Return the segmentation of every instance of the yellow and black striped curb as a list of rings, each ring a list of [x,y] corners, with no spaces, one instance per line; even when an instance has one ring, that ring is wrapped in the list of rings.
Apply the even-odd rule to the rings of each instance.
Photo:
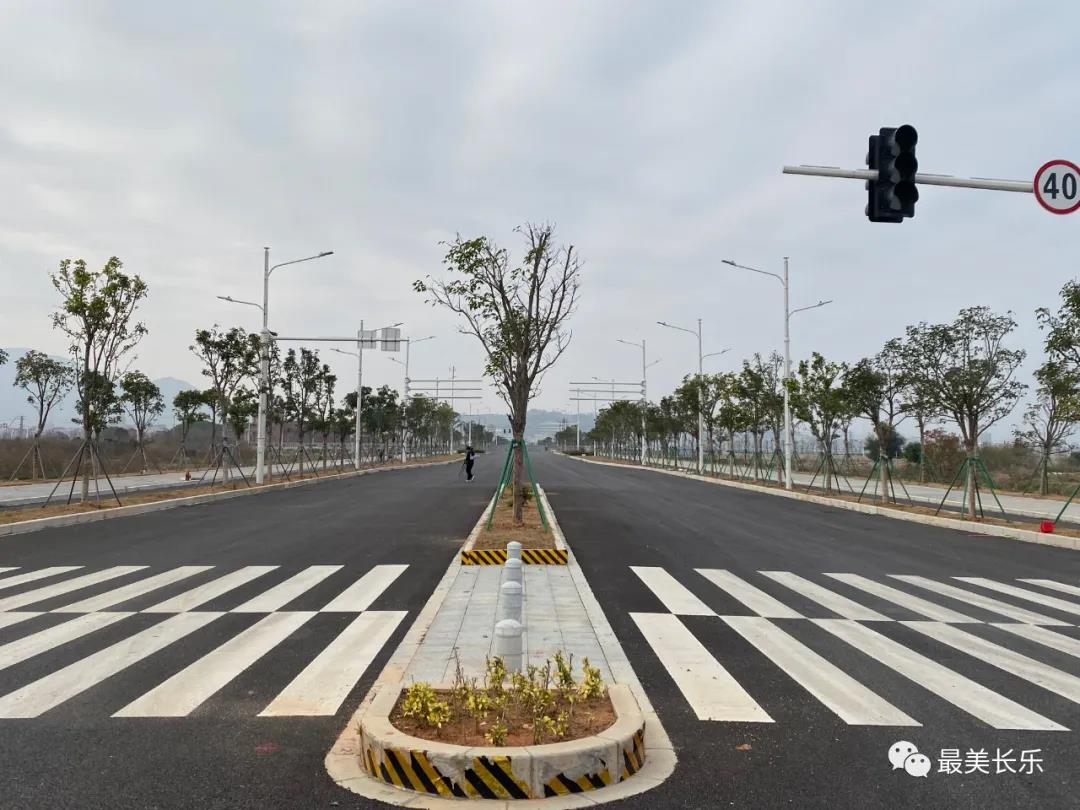
[[[547,549],[521,549],[521,559],[523,564],[546,565],[568,565],[568,553],[566,549],[549,548]],[[504,565],[507,559],[507,553],[505,549],[473,549],[475,550],[461,550],[461,565]]]
[[[596,790],[629,779],[642,768],[645,759],[644,720],[629,688],[614,684],[609,689],[618,720],[602,734],[572,742],[524,747],[480,748],[424,740],[406,735],[392,726],[384,712],[392,708],[400,691],[397,686],[378,693],[360,729],[360,759],[364,770],[375,779],[398,788],[446,798],[477,799],[524,799],[559,796]]]

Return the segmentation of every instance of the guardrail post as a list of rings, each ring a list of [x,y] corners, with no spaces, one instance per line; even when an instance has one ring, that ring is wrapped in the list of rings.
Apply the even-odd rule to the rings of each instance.
[[[495,625],[495,650],[496,656],[501,657],[508,672],[522,672],[522,636],[523,628],[521,623],[513,619],[504,619]]]

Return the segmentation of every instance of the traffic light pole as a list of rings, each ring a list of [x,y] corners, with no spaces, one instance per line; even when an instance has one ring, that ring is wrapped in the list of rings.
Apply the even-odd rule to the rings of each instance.
[[[915,176],[915,184],[1027,193],[1034,193],[1034,185],[1032,181],[1019,181],[979,178],[962,178],[949,175],[927,174],[920,173]],[[792,166],[784,165],[783,174],[877,181],[879,173],[875,170],[857,169],[850,170],[832,167],[806,165]]]

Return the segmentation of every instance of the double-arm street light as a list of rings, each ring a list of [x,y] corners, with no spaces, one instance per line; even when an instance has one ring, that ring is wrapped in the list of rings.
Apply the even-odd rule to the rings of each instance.
[[[792,456],[793,442],[789,387],[791,372],[790,347],[790,319],[793,314],[825,306],[833,300],[820,300],[815,304],[793,310],[789,309],[789,258],[784,256],[784,268],[783,275],[739,264],[729,258],[721,261],[727,265],[775,278],[783,285],[784,319],[784,349],[785,353],[784,390],[784,446],[785,468],[785,489],[793,490],[792,473]]]
[[[697,320],[698,327],[696,331],[658,320],[658,325],[688,333],[695,336],[698,342],[699,371],[697,384],[698,400],[698,446],[697,471],[699,475],[704,473],[704,451],[703,447],[704,433],[703,392],[702,388],[703,370],[703,362],[705,358],[724,354],[731,349],[727,349],[707,354],[702,354],[702,318]]]
[[[407,459],[407,450],[406,439],[407,433],[405,423],[405,410],[408,404],[410,382],[409,371],[410,349],[412,344],[434,339],[435,335],[430,335],[423,338],[413,339],[403,339],[406,345],[405,361],[403,363],[395,358],[388,358],[393,361],[404,366],[404,394],[402,402],[402,436],[401,457],[402,463],[406,463]]]
[[[322,258],[333,254],[333,251],[324,251],[318,254],[303,258],[284,262],[271,266],[269,257],[270,247],[264,247],[263,302],[261,306],[256,303],[238,300],[228,296],[217,296],[223,300],[256,307],[262,311],[262,329],[260,335],[260,388],[257,419],[258,423],[257,456],[255,476],[257,485],[265,481],[266,457],[266,424],[268,405],[269,381],[269,344],[271,335],[268,324],[268,293],[270,276],[276,268]]]
[[[646,418],[647,400],[647,369],[660,362],[659,358],[651,363],[647,363],[646,356],[646,343],[644,339],[639,343],[622,339],[616,339],[620,343],[641,349],[642,359],[641,408],[642,430],[641,454],[640,463],[644,466],[646,462],[647,426]]]
[[[363,355],[365,334],[364,324],[362,320],[357,335],[357,352],[334,348],[330,349],[335,352],[356,357],[358,361],[358,378],[356,392],[357,399],[356,404],[354,435],[354,451],[355,455],[354,464],[355,469],[359,470],[361,465],[361,423],[363,391],[362,386]],[[380,330],[374,330],[379,332],[389,329],[400,327],[404,324],[400,322],[384,327]]]

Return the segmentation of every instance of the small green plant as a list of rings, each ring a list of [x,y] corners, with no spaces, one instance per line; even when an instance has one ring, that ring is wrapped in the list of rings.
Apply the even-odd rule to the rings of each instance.
[[[415,718],[430,728],[440,729],[451,720],[450,704],[440,700],[432,687],[427,682],[417,682],[407,688],[402,703],[402,712],[404,716]]]
[[[584,699],[594,699],[602,697],[604,693],[604,685],[600,670],[598,667],[591,666],[587,657],[583,659],[583,679],[578,689],[580,696]]]
[[[505,745],[508,734],[508,728],[505,722],[500,719],[491,724],[484,736],[487,742],[492,745],[497,746]]]
[[[485,681],[485,687],[491,696],[497,696],[502,694],[507,674],[507,669],[501,657],[487,658],[486,664]]]
[[[493,705],[493,701],[487,692],[474,687],[469,693],[466,699],[466,708],[469,714],[473,717],[475,725],[475,731],[479,733],[482,721],[486,719],[487,714],[491,709]]]

